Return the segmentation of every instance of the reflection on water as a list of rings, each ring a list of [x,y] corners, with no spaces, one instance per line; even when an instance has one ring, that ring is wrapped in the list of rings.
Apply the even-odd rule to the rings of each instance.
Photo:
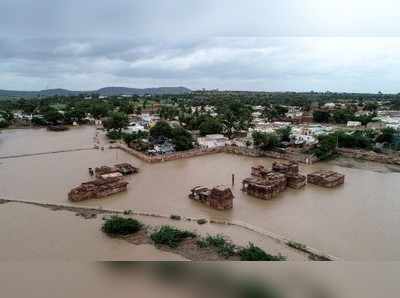
[[[86,206],[101,206],[105,208],[129,209],[167,214],[179,214],[198,217],[202,216],[244,221],[310,245],[342,258],[350,260],[400,260],[400,233],[398,228],[400,221],[400,201],[397,194],[400,193],[399,173],[383,173],[353,168],[347,168],[332,164],[319,164],[311,166],[302,166],[304,173],[320,168],[332,169],[346,174],[346,181],[344,186],[331,190],[309,185],[304,190],[289,190],[272,201],[261,201],[243,194],[240,190],[240,181],[249,175],[251,166],[260,164],[270,167],[273,160],[221,154],[158,164],[146,164],[120,151],[106,149],[105,151],[86,151],[13,159],[2,160],[0,166],[0,196],[11,198],[66,204],[68,191],[73,187],[90,178],[87,172],[88,168],[104,164],[111,165],[117,162],[128,161],[140,167],[140,173],[129,178],[128,192],[105,199],[79,203]],[[220,212],[208,208],[187,198],[190,188],[197,185],[213,186],[220,184],[230,184],[232,172],[236,177],[236,184],[233,188],[235,197],[233,210]],[[70,142],[76,146],[93,143],[94,130],[89,128],[75,131],[76,139]],[[21,137],[19,130],[14,135],[10,134],[1,144],[0,153],[4,145],[10,153],[10,145],[5,145],[4,141],[16,145],[20,142],[12,139]],[[49,132],[41,131],[40,139],[44,140]],[[69,141],[74,133],[69,131]],[[49,149],[50,143],[42,145]],[[23,134],[29,135],[29,130]],[[38,135],[40,131],[33,131]]]

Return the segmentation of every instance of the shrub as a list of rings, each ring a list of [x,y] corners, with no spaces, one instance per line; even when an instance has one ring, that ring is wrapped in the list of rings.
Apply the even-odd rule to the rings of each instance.
[[[181,216],[172,214],[171,216],[170,214],[170,219],[175,220],[181,220]]]
[[[218,254],[222,256],[227,258],[234,255],[235,253],[235,245],[227,241],[223,235],[219,235],[213,236],[208,235],[206,238],[201,239],[197,241],[197,245],[202,248],[209,247],[213,247],[217,249]]]
[[[283,261],[287,258],[280,255],[276,256],[268,254],[263,250],[252,243],[249,243],[249,246],[240,250],[239,253],[242,262],[243,261]]]
[[[166,245],[172,248],[176,248],[182,241],[188,238],[193,238],[196,236],[194,233],[187,231],[182,231],[170,226],[162,226],[159,230],[151,234],[151,239],[158,245]]]
[[[143,225],[138,221],[134,219],[129,218],[125,218],[117,216],[112,216],[111,218],[107,219],[103,226],[103,231],[108,234],[115,235],[127,235],[132,234],[137,232],[141,229]]]
[[[202,225],[207,223],[207,219],[198,219],[197,222],[199,225]]]

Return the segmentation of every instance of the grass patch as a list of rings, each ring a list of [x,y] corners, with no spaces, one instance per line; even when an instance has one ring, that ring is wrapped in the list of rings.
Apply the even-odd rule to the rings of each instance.
[[[286,257],[280,255],[276,256],[268,254],[263,250],[252,243],[249,243],[248,247],[244,248],[239,251],[239,256],[240,254],[241,261],[285,261]]]
[[[151,239],[158,245],[166,245],[170,247],[170,248],[174,248],[178,247],[180,243],[184,240],[188,238],[195,238],[196,236],[195,234],[189,231],[182,231],[170,226],[162,226],[159,230],[151,234]]]
[[[227,241],[223,235],[219,235],[213,236],[208,235],[207,237],[200,239],[197,241],[197,245],[201,248],[211,247],[216,248],[219,255],[224,257],[227,258],[231,256],[235,255],[235,250],[236,246],[233,244]]]
[[[125,218],[117,216],[112,216],[111,218],[107,219],[103,225],[102,230],[106,233],[112,235],[127,235],[132,234],[137,232],[141,229],[143,225],[138,221],[134,219],[129,218]]]

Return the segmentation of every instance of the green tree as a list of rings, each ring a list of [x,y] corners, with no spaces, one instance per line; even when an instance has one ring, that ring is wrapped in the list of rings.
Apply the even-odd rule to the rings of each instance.
[[[335,134],[330,134],[326,135],[322,135],[318,137],[319,141],[319,143],[317,147],[313,150],[313,153],[321,160],[327,160],[333,158],[337,154],[336,150],[337,144],[337,135]]]
[[[92,116],[97,119],[108,116],[109,112],[111,108],[108,104],[101,102],[93,105],[90,112],[91,112]]]
[[[253,142],[254,146],[264,151],[272,149],[278,145],[279,141],[279,139],[277,135],[272,133],[264,133],[256,131],[252,133]]]
[[[150,130],[150,136],[154,138],[162,137],[171,138],[172,138],[173,134],[173,130],[172,128],[167,122],[163,121],[158,121]]]
[[[351,121],[354,117],[354,113],[353,113],[349,110],[338,110],[333,113],[333,118],[336,123],[341,124],[345,124],[349,121]]]
[[[281,141],[285,142],[289,142],[290,140],[290,136],[292,129],[292,127],[291,126],[287,126],[282,128],[281,128],[276,131],[278,135],[279,136]]]
[[[396,132],[397,131],[392,128],[384,128],[383,130],[382,128],[381,134],[377,136],[376,142],[381,143],[387,143],[389,144],[393,142],[394,136],[394,135]]]
[[[209,117],[209,118],[202,122],[199,127],[200,133],[200,135],[205,136],[205,135],[214,134],[218,134],[222,133],[223,129],[223,126],[221,122],[215,118]]]
[[[50,109],[44,113],[43,116],[44,120],[51,124],[56,124],[63,121],[64,119],[64,115],[58,111],[54,109]]]
[[[120,132],[121,132],[122,129],[128,126],[129,122],[128,117],[125,113],[119,112],[113,112],[109,115],[111,116],[103,123],[104,127],[108,130],[116,130]]]
[[[327,111],[320,111],[318,110],[313,112],[313,120],[318,123],[328,123],[330,119],[330,113]]]
[[[191,133],[185,129],[181,127],[178,127],[173,129],[172,136],[172,142],[175,146],[175,150],[178,151],[183,151],[188,150],[193,148],[193,139]]]

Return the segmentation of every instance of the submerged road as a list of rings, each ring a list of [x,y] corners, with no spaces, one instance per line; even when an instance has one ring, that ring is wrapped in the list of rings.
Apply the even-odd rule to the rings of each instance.
[[[73,152],[79,151],[96,150],[98,150],[93,147],[88,147],[84,148],[80,148],[64,150],[52,151],[35,153],[21,154],[16,155],[0,156],[0,160],[3,159],[10,159],[14,158],[27,157],[43,155],[56,154],[60,153]]]

